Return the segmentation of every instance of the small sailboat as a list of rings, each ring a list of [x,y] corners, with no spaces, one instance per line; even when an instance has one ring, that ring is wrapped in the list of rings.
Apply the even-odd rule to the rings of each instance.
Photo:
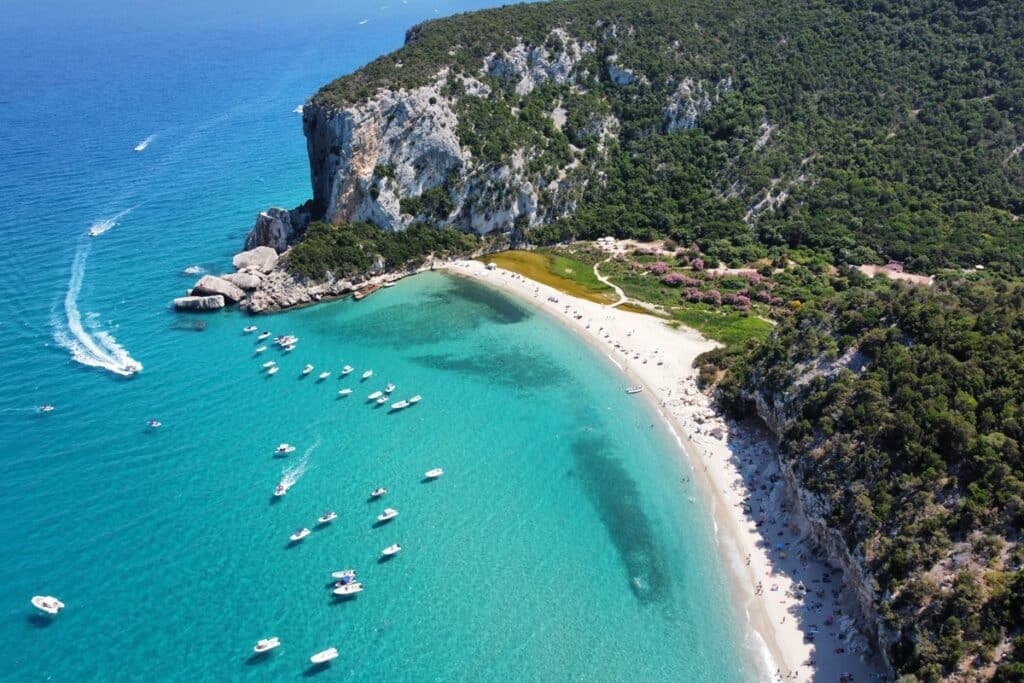
[[[296,447],[291,445],[287,443],[281,443],[275,450],[275,454],[279,455],[283,455],[288,454],[295,451]]]
[[[52,596],[40,596],[39,595],[31,597],[31,603],[35,608],[48,615],[53,616],[57,615],[65,606],[60,600]]]
[[[290,542],[295,543],[300,541],[310,535],[311,531],[307,528],[301,528],[292,534],[289,538]]]
[[[147,427],[154,429],[161,427],[162,423],[160,421],[153,419],[149,419],[151,420],[147,420]]]
[[[325,371],[320,373],[318,377],[318,381],[323,381],[330,377],[331,373],[327,371]]]
[[[276,365],[276,361],[270,361],[263,363],[263,368],[267,369]]]
[[[355,578],[356,574],[356,570],[352,569],[348,569],[346,570],[342,570],[336,571],[331,573],[332,578],[339,580],[350,580]]]
[[[411,405],[408,401],[404,400],[400,400],[390,406],[390,410],[393,411],[400,410]]]
[[[401,551],[401,546],[398,544],[393,544],[383,549],[381,553],[383,557],[391,557],[395,555]]]
[[[341,371],[341,376],[345,376],[349,374],[354,371],[353,367],[349,365],[345,365]]]
[[[309,374],[313,371],[314,367],[313,365],[309,364],[308,364],[304,366],[304,367],[301,374],[305,376]]]
[[[260,341],[264,340],[270,337],[271,336],[271,332],[267,331],[260,333],[257,338]]]
[[[321,664],[325,664],[338,657],[339,655],[337,649],[332,647],[317,653],[310,657],[310,662],[317,665]]]
[[[408,400],[409,404],[415,404],[421,401],[423,397],[419,395],[415,395],[409,399]]]
[[[267,347],[262,345],[258,347],[257,347],[254,352],[256,354],[260,354],[266,351]]]
[[[388,383],[383,392],[389,394],[393,392],[396,387],[393,383]]]
[[[383,395],[383,392],[378,390],[370,394],[367,398],[368,401],[373,401],[379,398]]]
[[[388,492],[386,488],[380,487],[371,492],[370,496],[374,499],[378,498],[384,495]]]
[[[398,516],[399,512],[395,509],[391,508],[386,508],[377,518],[378,522],[386,522],[391,520]]]
[[[349,388],[345,388],[338,391],[339,396],[347,396],[351,394],[353,389]]]
[[[262,654],[270,651],[278,647],[281,643],[279,637],[268,638],[259,640],[253,648],[253,652],[256,654]]]
[[[436,479],[440,477],[444,474],[444,470],[441,468],[435,468],[426,472],[424,476],[427,479],[431,480]]]
[[[318,525],[324,525],[329,523],[337,518],[337,513],[333,511],[326,511],[318,520]]]
[[[371,370],[367,370],[362,374],[361,378],[362,380],[366,380],[373,376],[373,371]]]
[[[253,325],[250,325],[243,328],[243,332],[247,334],[255,332],[257,330],[257,326]]]
[[[279,370],[280,369],[276,365],[269,368],[268,367],[267,373],[268,375],[272,375],[276,374]]]
[[[333,595],[341,597],[351,597],[363,591],[363,584],[356,582],[351,582],[349,583],[341,583],[333,589]]]

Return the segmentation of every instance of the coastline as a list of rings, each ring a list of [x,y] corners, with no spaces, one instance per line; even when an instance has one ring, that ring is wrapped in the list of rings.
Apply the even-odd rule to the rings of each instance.
[[[552,315],[619,368],[629,383],[639,385],[674,437],[709,507],[720,555],[734,583],[736,597],[747,618],[751,635],[758,637],[772,662],[758,665],[770,679],[809,680],[837,680],[844,674],[852,674],[855,680],[866,680],[877,672],[856,653],[867,649],[862,637],[854,632],[840,592],[831,590],[829,566],[811,553],[800,520],[790,519],[774,446],[767,434],[750,427],[728,423],[715,414],[709,397],[698,389],[693,361],[699,355],[718,346],[690,328],[673,329],[660,319],[576,298],[521,275],[498,268],[492,271],[478,261],[454,260],[436,269],[495,287]],[[806,585],[810,592],[800,592],[797,584]]]

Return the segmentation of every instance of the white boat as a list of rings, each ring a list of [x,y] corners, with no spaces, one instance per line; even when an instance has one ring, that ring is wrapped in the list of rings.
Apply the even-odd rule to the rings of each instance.
[[[396,387],[393,383],[388,383],[383,391],[388,394],[392,393]]]
[[[31,598],[31,604],[37,609],[48,615],[56,615],[65,607],[64,603],[52,596],[40,596],[38,595]]]
[[[154,429],[161,427],[162,423],[160,421],[153,419],[147,420],[147,427]]]
[[[313,365],[309,364],[308,364],[304,366],[304,367],[301,374],[304,376],[309,374],[313,371],[314,367]]]
[[[276,365],[276,361],[271,361],[264,362],[263,365],[264,368],[268,368],[272,367]]]
[[[287,492],[294,484],[285,481],[281,481],[275,489],[274,494],[275,497],[283,497]]]
[[[371,370],[367,370],[362,374],[361,379],[364,380],[368,379],[373,376],[373,371]]]
[[[389,398],[386,396],[381,395],[376,401],[377,405],[382,405],[388,402]]]
[[[268,347],[260,345],[262,346],[257,347],[254,352],[256,354],[260,354],[266,351]]]
[[[257,326],[253,325],[251,325],[244,328],[243,327],[243,332],[247,334],[254,332],[257,330]]]
[[[285,346],[284,345],[283,350],[286,352],[292,352],[296,348],[294,344],[290,344]]]
[[[337,513],[333,511],[326,511],[318,520],[318,524],[321,525],[327,524],[337,518]]]
[[[337,571],[331,573],[332,578],[340,580],[345,579],[351,579],[355,578],[356,574],[356,570],[352,569],[343,570]]]
[[[383,393],[384,392],[377,390],[379,391],[375,391],[368,396],[366,400],[372,401],[382,397]]]
[[[287,454],[295,451],[295,447],[287,443],[281,443],[275,450],[275,454]]]
[[[382,550],[382,556],[386,557],[390,557],[395,555],[401,551],[401,546],[398,544],[394,544],[389,546]]]
[[[303,528],[298,530],[290,536],[289,540],[293,543],[300,541],[307,537],[312,532],[307,528]]]
[[[299,339],[297,336],[291,335],[283,335],[274,339],[274,343],[280,346],[284,347],[296,344]]]
[[[51,404],[43,404],[38,407],[39,412],[47,413],[51,412],[56,408]]]
[[[409,404],[415,404],[421,401],[423,397],[419,395],[415,395],[408,400]]]
[[[643,390],[642,386],[632,386],[625,390],[627,394],[637,394],[642,392]]]
[[[280,641],[278,637],[272,637],[270,638],[258,640],[252,651],[256,654],[260,654],[271,651],[280,645]]]
[[[318,381],[323,381],[330,377],[331,373],[327,371],[323,371],[325,372],[320,373],[318,377]]]
[[[444,474],[444,470],[441,468],[435,468],[428,471],[424,475],[426,479],[435,479],[440,477]]]
[[[408,401],[404,400],[400,400],[390,406],[390,410],[394,411],[396,410],[400,410],[411,405]]]
[[[310,661],[314,664],[323,664],[331,661],[339,656],[337,649],[332,647],[317,653],[310,657]]]
[[[380,487],[371,492],[371,498],[375,499],[381,497],[387,493],[387,489],[383,487]]]
[[[267,331],[262,333],[258,335],[257,339],[261,341],[270,337],[271,336],[271,332]]]
[[[340,395],[338,396],[347,396],[351,394],[352,393],[352,389],[348,388],[344,388],[344,389],[339,390],[338,394]]]
[[[337,596],[352,596],[363,591],[363,585],[358,582],[350,582],[352,583],[343,584],[336,586],[333,591],[333,594]]]
[[[279,370],[279,369],[276,365],[269,368],[268,367],[267,373],[268,375],[272,375],[276,374]]]
[[[345,365],[341,371],[341,376],[345,376],[349,374],[354,371],[354,368],[348,365]]]
[[[377,518],[378,522],[386,522],[398,516],[399,514],[397,510],[392,508],[386,508]]]

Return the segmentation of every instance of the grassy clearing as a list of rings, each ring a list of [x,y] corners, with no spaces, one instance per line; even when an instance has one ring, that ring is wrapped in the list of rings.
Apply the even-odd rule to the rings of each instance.
[[[747,317],[740,313],[711,307],[705,304],[689,304],[672,308],[673,318],[684,324],[701,332],[704,336],[729,346],[740,345],[751,339],[764,339],[772,329],[772,325],[766,321],[753,315]]]
[[[493,254],[480,258],[485,263],[494,263],[499,267],[519,274],[568,294],[601,304],[613,303],[616,299],[614,291],[599,281],[594,275],[591,266],[585,263],[563,255],[551,253],[545,250],[527,251],[514,250]]]

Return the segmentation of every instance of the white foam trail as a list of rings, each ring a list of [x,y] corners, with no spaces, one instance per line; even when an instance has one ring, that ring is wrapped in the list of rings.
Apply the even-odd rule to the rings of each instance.
[[[291,487],[304,475],[307,470],[308,461],[310,454],[320,445],[320,439],[317,439],[315,443],[306,450],[297,464],[282,471],[281,483],[287,487]]]
[[[133,210],[136,207],[130,207],[109,218],[101,219],[93,223],[88,230],[90,236],[95,237],[102,235],[117,225],[118,221]]]
[[[147,137],[136,145],[134,148],[134,152],[141,152],[145,150],[156,137],[155,133]]]
[[[359,25],[365,25],[369,20],[367,19],[363,19],[365,20],[358,21]]]
[[[303,106],[305,106],[301,104],[292,109],[293,113],[302,114],[303,112]]]
[[[183,269],[182,273],[185,275],[197,275],[203,273],[204,269],[198,265],[192,265]]]
[[[80,244],[73,261],[71,275],[64,301],[65,320],[61,322],[55,314],[52,321],[55,341],[70,352],[74,360],[86,366],[100,368],[122,376],[130,376],[142,370],[142,364],[132,358],[126,349],[117,343],[115,338],[107,331],[98,328],[91,332],[86,330],[82,323],[82,317],[76,302],[81,289],[87,259],[91,246],[87,241]],[[99,327],[94,322],[90,327]]]

